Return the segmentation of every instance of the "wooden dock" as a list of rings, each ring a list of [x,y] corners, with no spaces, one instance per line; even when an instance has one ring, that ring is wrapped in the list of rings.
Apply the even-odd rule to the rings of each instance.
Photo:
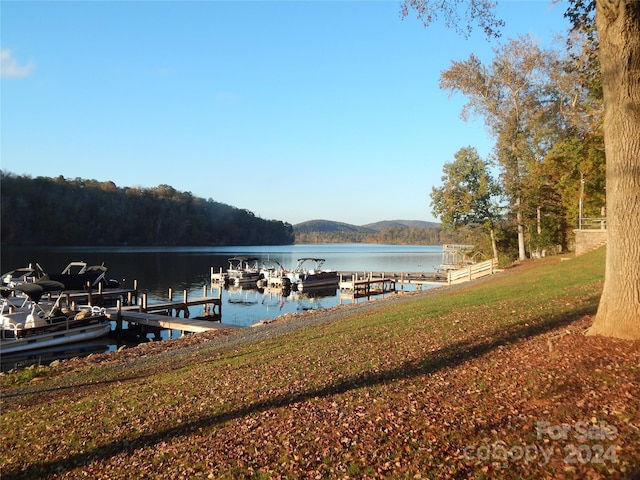
[[[199,319],[173,317],[156,313],[125,310],[118,312],[117,308],[109,308],[107,311],[107,317],[118,322],[118,320],[153,328],[177,330],[183,333],[187,332],[192,333],[204,332],[219,329],[239,328],[233,325],[227,325],[214,321]]]
[[[399,288],[403,290],[405,284],[414,284],[419,289],[426,285],[440,286],[447,283],[447,277],[446,273],[417,272],[358,272],[354,273],[344,272],[340,272],[340,286],[341,290],[354,290],[354,285],[358,290],[358,287],[366,288],[366,282],[373,283],[371,290],[390,291],[391,284],[395,282],[395,289]],[[387,283],[390,285],[380,287],[379,283]],[[356,278],[355,285],[353,279]]]
[[[116,330],[122,330],[122,321],[139,326],[149,327],[153,329],[163,329],[178,330],[183,333],[187,332],[194,333],[218,329],[237,328],[231,325],[224,325],[220,322],[221,318],[221,290],[217,297],[207,296],[205,285],[202,297],[189,298],[187,290],[183,291],[182,300],[173,300],[173,291],[169,289],[168,300],[149,304],[147,294],[143,294],[139,305],[131,305],[123,306],[119,303],[113,308],[107,309],[107,316],[111,319],[116,321]],[[190,319],[189,307],[203,305],[209,314],[200,318]],[[206,319],[208,316],[211,320]]]
[[[201,297],[189,298],[185,289],[181,299],[174,299],[172,289],[169,290],[167,300],[153,303],[149,303],[147,293],[140,294],[137,281],[133,281],[133,288],[113,288],[103,289],[101,285],[96,289],[64,291],[59,294],[48,294],[49,300],[54,301],[58,300],[61,307],[73,308],[74,304],[90,305],[104,308],[108,319],[116,322],[116,332],[120,333],[123,329],[123,322],[127,322],[129,328],[138,329],[144,333],[148,331],[158,333],[163,329],[176,330],[182,332],[196,333],[220,329],[239,328],[234,325],[221,323],[222,294],[221,289],[216,297],[207,295],[207,286],[203,287],[203,293]],[[198,318],[190,318],[189,307],[203,305],[203,316]]]
[[[138,300],[138,287],[134,281],[134,288],[122,288],[104,289],[100,288],[96,290],[76,290],[64,291],[57,295],[50,294],[48,299],[56,301],[60,297],[60,306],[64,306],[71,307],[72,303],[90,305],[103,307],[114,305],[118,300],[122,300],[129,305],[136,304]]]
[[[417,289],[421,289],[425,286],[438,286],[455,284],[471,280],[495,273],[497,269],[497,260],[488,260],[463,266],[459,268],[438,272],[362,272],[358,273],[340,272],[340,289],[353,292],[360,296],[366,296],[395,291],[395,284],[400,284],[402,289],[403,284],[415,284]]]
[[[371,273],[361,275],[357,273],[354,273],[349,275],[341,274],[339,283],[340,292],[348,291],[352,297],[356,298],[367,297],[393,292],[395,292],[396,286],[396,280],[389,276],[377,276]]]

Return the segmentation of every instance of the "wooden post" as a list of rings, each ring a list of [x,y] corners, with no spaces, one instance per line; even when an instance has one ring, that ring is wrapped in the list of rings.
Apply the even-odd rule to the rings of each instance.
[[[173,298],[173,292],[171,286],[168,291],[168,299],[171,301]]]
[[[183,290],[183,299],[184,307],[183,318],[189,318],[190,315],[188,305],[188,292],[185,288],[185,290]]]
[[[133,286],[134,291],[133,294],[134,295],[136,304],[138,303],[138,283],[137,279],[134,279]]]
[[[142,297],[142,302],[140,305],[139,311],[141,312],[146,311],[147,307],[147,293],[145,292]]]
[[[121,303],[121,299],[116,300],[116,330],[118,340],[122,330],[122,322],[121,307],[122,307]]]

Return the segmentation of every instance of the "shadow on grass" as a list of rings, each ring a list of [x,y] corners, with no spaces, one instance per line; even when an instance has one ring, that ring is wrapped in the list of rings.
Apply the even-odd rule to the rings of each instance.
[[[133,376],[122,377],[105,380],[59,386],[48,388],[38,388],[26,391],[21,390],[14,393],[0,394],[0,400],[11,399],[17,397],[23,397],[37,395],[42,395],[53,392],[58,393],[66,390],[73,389],[95,388],[100,386],[131,381],[142,380],[148,377],[148,375],[137,375]],[[29,400],[32,405],[41,402]],[[46,402],[46,398],[41,401]]]
[[[285,407],[315,398],[345,393],[357,389],[434,373],[446,367],[454,367],[487,354],[502,345],[517,342],[524,338],[533,337],[570,324],[583,316],[594,312],[594,306],[587,306],[582,309],[548,319],[534,324],[516,325],[486,341],[460,341],[430,353],[419,361],[407,362],[396,368],[380,372],[365,372],[326,386],[322,388],[261,400],[225,413],[202,418],[154,433],[141,436],[135,439],[127,439],[114,442],[61,459],[48,462],[37,463],[21,471],[4,470],[2,474],[2,480],[24,478],[41,478],[49,474],[57,474],[123,453],[151,447],[161,442],[166,442],[178,437],[187,435],[200,429],[213,427],[235,419],[272,409]]]

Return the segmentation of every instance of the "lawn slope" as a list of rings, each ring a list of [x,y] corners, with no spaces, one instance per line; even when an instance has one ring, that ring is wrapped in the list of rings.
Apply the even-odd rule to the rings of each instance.
[[[583,335],[596,309],[603,279],[604,249],[565,261],[555,257],[521,264],[487,280],[432,294],[409,296],[401,302],[382,302],[375,308],[333,310],[333,320],[230,348],[215,340],[189,348],[138,358],[115,355],[102,363],[80,361],[41,371],[26,383],[17,383],[18,375],[3,376],[0,466],[3,478],[508,478],[630,478],[639,473],[640,443],[639,392],[640,384],[640,343]]]

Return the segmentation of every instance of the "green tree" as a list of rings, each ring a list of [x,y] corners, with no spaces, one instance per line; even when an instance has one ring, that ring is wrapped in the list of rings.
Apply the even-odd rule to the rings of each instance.
[[[502,171],[501,177],[503,187],[509,201],[510,209],[514,215],[518,238],[520,260],[526,259],[525,242],[525,202],[530,201],[525,195],[527,178],[533,164],[541,157],[540,153],[546,143],[542,133],[545,129],[546,119],[544,113],[551,100],[548,74],[554,59],[550,53],[542,50],[531,38],[525,36],[508,42],[495,50],[494,60],[486,66],[473,53],[466,61],[453,61],[452,66],[441,74],[440,87],[452,93],[458,92],[464,94],[468,100],[461,115],[466,119],[472,112],[481,116],[496,139],[496,155]]]
[[[598,39],[598,51],[604,107],[603,128],[605,141],[608,239],[604,287],[597,313],[589,333],[631,339],[640,339],[640,241],[640,221],[640,161],[640,56],[640,2],[636,0],[573,0],[574,10],[572,17],[576,23],[582,23],[591,18],[589,12],[595,7],[595,29]],[[461,6],[467,5],[469,25],[475,21],[491,35],[495,34],[485,26],[496,25],[494,5],[487,0],[405,0],[402,7],[404,14],[414,10],[427,26],[439,11],[454,18]]]
[[[463,147],[454,155],[455,161],[444,164],[442,178],[443,184],[440,188],[433,187],[431,194],[432,213],[442,221],[443,227],[455,230],[464,226],[480,226],[487,231],[490,237],[494,260],[498,258],[498,254],[495,236],[495,226],[500,217],[500,212],[497,200],[501,192],[499,187],[490,174],[488,162],[482,159],[475,148],[469,147]]]

